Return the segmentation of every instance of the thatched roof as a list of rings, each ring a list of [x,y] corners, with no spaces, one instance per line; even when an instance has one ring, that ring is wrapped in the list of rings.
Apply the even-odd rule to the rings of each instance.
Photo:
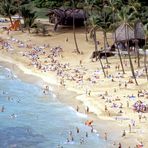
[[[50,9],[46,15],[48,16],[49,15],[56,14],[58,16],[65,17],[65,13],[63,9]]]
[[[84,11],[81,9],[74,9],[74,12],[73,9],[68,8],[70,9],[59,8],[57,9],[50,9],[47,14],[48,15],[55,14],[60,17],[64,17],[62,18],[67,17],[65,18],[69,17],[72,18],[74,13],[75,16],[75,19],[84,19],[86,17]]]
[[[55,9],[50,9],[47,14],[49,17],[49,22],[54,23],[55,25],[54,30],[56,30],[58,25],[63,25],[72,26],[73,24],[73,17],[75,21],[75,23],[74,21],[76,27],[80,26],[84,26],[84,22],[86,19],[86,12],[85,14],[84,10],[80,9],[70,9],[72,8],[66,9],[62,8],[59,8]]]
[[[121,24],[119,27],[118,27],[113,35],[114,40],[117,42],[123,42],[127,40],[127,39],[131,40],[135,38],[134,31],[132,27],[128,24],[126,23]],[[116,41],[115,38],[115,34],[116,36]]]
[[[119,42],[123,42],[127,40],[133,40],[131,41],[138,40],[145,40],[145,35],[142,22],[141,21],[137,21],[134,26],[134,28],[131,27],[128,23],[124,23],[122,24],[118,27],[113,35],[113,37],[114,41]],[[115,32],[116,34],[116,41],[115,38]],[[126,34],[127,31],[127,36]]]
[[[84,11],[81,9],[74,9],[74,13],[72,9],[68,9],[67,11],[66,9],[66,13],[68,17],[73,17],[74,14],[75,18],[79,19],[83,18],[81,19],[84,19],[85,15]]]
[[[141,21],[137,21],[135,24],[134,29],[135,33],[134,31],[135,35],[135,39],[145,39],[145,35],[142,22]]]

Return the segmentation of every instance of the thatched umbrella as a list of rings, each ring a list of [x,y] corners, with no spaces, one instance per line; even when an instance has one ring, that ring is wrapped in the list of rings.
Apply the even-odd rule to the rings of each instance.
[[[142,22],[141,21],[137,21],[135,24],[134,28],[135,38],[136,39],[141,39],[145,40],[145,34]]]
[[[136,23],[135,21],[134,29],[135,41],[135,45],[137,43],[139,47],[143,47],[145,44],[145,34],[143,25],[141,21],[139,19]]]
[[[134,29],[127,23],[124,23],[120,25],[116,30],[113,36],[114,40],[114,41],[119,42],[126,42],[127,39],[126,32],[128,29],[127,35],[128,33],[128,38],[129,40],[133,40],[135,37],[134,33]],[[116,35],[116,40],[115,37],[115,33]]]

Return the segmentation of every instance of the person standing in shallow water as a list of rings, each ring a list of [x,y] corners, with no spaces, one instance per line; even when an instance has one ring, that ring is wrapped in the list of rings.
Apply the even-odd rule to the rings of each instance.
[[[86,132],[86,137],[88,137],[88,132]]]
[[[73,135],[71,130],[69,133],[69,139],[72,141],[74,141]]]
[[[91,133],[93,133],[93,126],[91,126]]]
[[[107,133],[105,131],[104,135],[104,139],[107,140]]]
[[[79,133],[80,131],[78,127],[76,127],[76,132]]]
[[[76,110],[78,113],[79,109],[79,106],[77,106]]]
[[[43,92],[45,95],[49,93],[49,86],[46,85],[43,91]]]
[[[2,106],[1,111],[2,112],[4,112],[5,108],[6,107]]]
[[[122,148],[121,143],[119,143],[118,148]]]
[[[86,109],[86,113],[89,113],[89,107],[87,105]]]

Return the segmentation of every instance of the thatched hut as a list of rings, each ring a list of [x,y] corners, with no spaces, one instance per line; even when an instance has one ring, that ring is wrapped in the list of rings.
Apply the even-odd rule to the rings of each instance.
[[[83,26],[84,24],[84,22],[86,18],[85,12],[81,9],[69,9],[59,8],[57,9],[53,9],[49,10],[47,14],[49,17],[49,22],[50,22],[55,24],[54,30],[56,30],[58,25],[63,25],[72,26],[73,24],[73,15],[75,19],[75,26]]]
[[[143,25],[141,21],[139,20],[135,23],[134,27],[134,31],[135,39],[139,46],[139,47],[143,47],[145,44],[145,34]]]
[[[133,29],[129,24],[125,23],[122,24],[116,29],[114,34],[113,37],[115,42],[124,42],[128,40],[126,39],[130,40],[133,40],[135,38],[134,34],[134,30]]]
[[[113,35],[114,42],[118,44],[119,43],[123,44],[124,45],[127,41],[128,40],[130,47],[133,46],[135,46],[135,44],[138,44],[139,47],[143,47],[145,43],[145,39],[143,27],[142,23],[139,21],[137,21],[134,26],[134,28],[129,25],[128,23],[124,23],[122,24],[118,27]]]

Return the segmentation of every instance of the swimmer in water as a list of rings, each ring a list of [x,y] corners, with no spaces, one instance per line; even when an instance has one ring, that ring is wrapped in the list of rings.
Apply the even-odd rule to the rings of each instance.
[[[77,133],[81,132],[80,131],[78,127],[76,127],[76,128]]]
[[[12,113],[10,117],[13,119],[17,117],[17,114],[16,116],[13,112],[13,115]]]
[[[46,85],[45,90],[48,91],[49,91],[49,86]]]
[[[66,143],[70,142],[68,137],[66,142],[68,142]]]
[[[1,111],[2,112],[4,112],[5,108],[6,107],[2,106]]]
[[[86,137],[88,137],[88,132],[86,132]]]
[[[9,97],[11,96],[8,96],[8,100],[9,102],[11,98]]]
[[[71,130],[69,133],[69,137],[71,141],[74,141],[73,135]]]
[[[49,86],[46,85],[46,86],[43,91],[44,94],[46,95],[49,91]]]

